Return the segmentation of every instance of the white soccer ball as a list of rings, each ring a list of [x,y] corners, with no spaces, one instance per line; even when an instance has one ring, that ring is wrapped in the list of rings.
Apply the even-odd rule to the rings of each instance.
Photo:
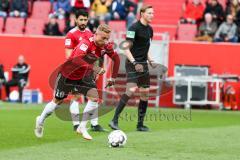
[[[108,143],[110,146],[111,147],[122,147],[126,144],[127,140],[127,136],[126,135],[123,131],[119,130],[115,130],[111,132],[108,136]]]
[[[15,90],[11,92],[9,97],[10,101],[16,102],[19,98],[19,92]]]

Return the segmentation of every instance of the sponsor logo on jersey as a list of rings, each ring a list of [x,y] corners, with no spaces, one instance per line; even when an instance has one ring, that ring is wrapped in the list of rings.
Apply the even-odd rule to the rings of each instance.
[[[65,45],[69,46],[70,44],[71,46],[71,39],[66,39],[65,41]]]
[[[84,38],[80,37],[79,40],[80,41]]]
[[[81,50],[85,52],[86,50],[87,52],[88,46],[85,44],[81,44],[80,49]]]
[[[127,38],[135,38],[135,32],[133,31],[127,31],[127,36],[126,34]]]
[[[93,42],[93,37],[90,37],[89,40],[91,42]]]

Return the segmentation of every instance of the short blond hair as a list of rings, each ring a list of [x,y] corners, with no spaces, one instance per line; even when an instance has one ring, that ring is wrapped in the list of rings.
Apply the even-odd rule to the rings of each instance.
[[[154,7],[151,5],[143,5],[140,10],[140,15],[142,15],[142,13],[145,13],[147,9],[152,8]]]
[[[106,24],[102,24],[98,26],[97,31],[97,32],[101,31],[99,32],[111,33],[111,28]]]

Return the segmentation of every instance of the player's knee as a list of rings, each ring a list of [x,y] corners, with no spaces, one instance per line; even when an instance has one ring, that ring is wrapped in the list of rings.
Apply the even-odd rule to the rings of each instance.
[[[88,97],[88,99],[94,102],[98,102],[99,98],[97,97]]]
[[[98,102],[99,98],[98,93],[96,89],[92,89],[88,91],[87,95],[88,99],[94,102]]]
[[[92,101],[97,102],[99,98],[97,93],[95,94],[93,94],[87,95],[87,98]]]
[[[133,87],[131,88],[127,88],[125,94],[129,96],[130,97],[132,97],[136,91],[137,89],[137,87]]]

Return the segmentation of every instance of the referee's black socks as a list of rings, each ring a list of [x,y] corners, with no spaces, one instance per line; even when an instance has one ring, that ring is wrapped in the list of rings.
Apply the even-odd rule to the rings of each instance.
[[[143,123],[146,112],[147,111],[148,101],[146,101],[140,100],[138,110],[138,122],[137,126],[139,127],[143,126]]]
[[[115,123],[118,123],[118,120],[119,116],[123,110],[127,103],[130,97],[126,94],[123,94],[121,97],[120,101],[119,102],[115,111],[114,117],[112,121]]]

